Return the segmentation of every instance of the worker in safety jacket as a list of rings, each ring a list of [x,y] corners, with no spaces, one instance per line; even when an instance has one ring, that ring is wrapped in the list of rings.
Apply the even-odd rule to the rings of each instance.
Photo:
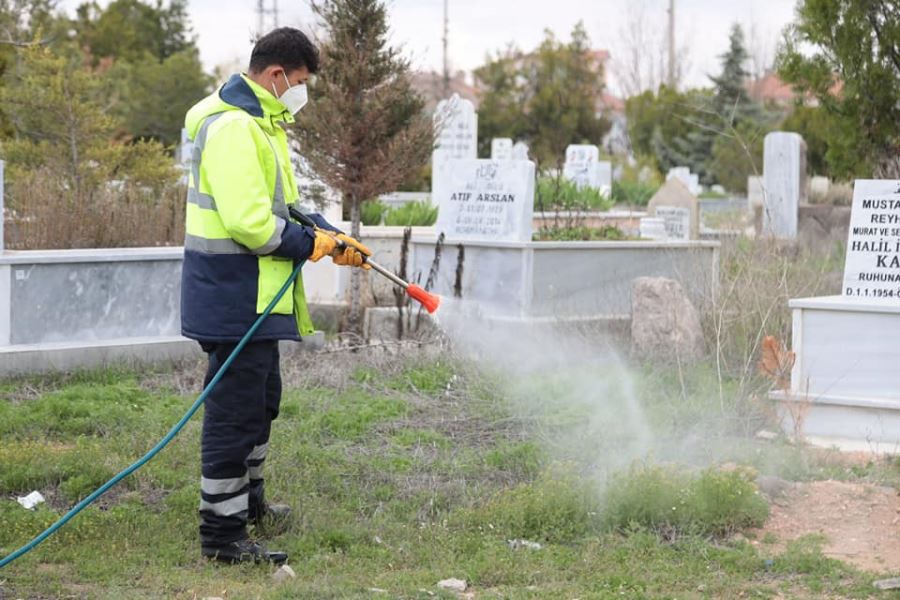
[[[317,214],[308,214],[318,226],[315,230],[291,221],[286,207],[299,201],[284,127],[307,102],[306,82],[319,68],[318,50],[300,30],[282,27],[260,38],[253,49],[247,74],[234,74],[221,88],[189,109],[185,125],[194,144],[187,202],[185,248],[182,283],[182,334],[199,341],[209,360],[205,383],[209,383],[243,336],[284,285],[299,260],[317,261],[327,256],[340,265],[363,267],[368,248],[341,233]],[[278,416],[281,393],[278,340],[296,340],[313,332],[301,279],[297,279],[206,399],[201,444],[202,469],[200,513],[201,555],[229,562],[262,561],[285,562],[287,554],[269,551],[248,536],[248,523],[264,534],[266,525],[289,519],[290,507],[265,502],[263,472],[272,420]],[[347,245],[340,251],[339,239]]]

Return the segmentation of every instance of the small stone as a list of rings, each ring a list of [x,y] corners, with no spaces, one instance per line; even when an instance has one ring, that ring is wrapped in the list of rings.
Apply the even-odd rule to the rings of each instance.
[[[756,433],[756,438],[761,440],[770,441],[776,440],[778,437],[777,433],[766,430],[761,430]]]
[[[453,578],[438,581],[437,586],[442,589],[459,592],[464,592],[468,589],[467,582],[464,580]]]
[[[290,566],[286,565],[282,565],[273,573],[272,577],[274,581],[278,583],[282,583],[290,580],[296,578],[296,574]]]
[[[759,475],[756,480],[757,486],[762,493],[771,500],[777,499],[783,496],[795,486],[790,482],[775,476],[763,475]]]
[[[537,550],[542,550],[542,545],[536,542],[526,540],[518,539],[513,540],[508,540],[508,544],[511,549],[516,550],[522,549]]]
[[[878,580],[873,583],[874,587],[880,590],[885,590],[900,589],[900,578],[892,578],[888,579]]]

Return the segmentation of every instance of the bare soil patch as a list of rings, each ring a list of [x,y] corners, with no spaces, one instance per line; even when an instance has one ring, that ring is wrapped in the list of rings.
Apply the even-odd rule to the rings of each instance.
[[[822,534],[827,539],[822,551],[828,556],[847,562],[867,571],[879,573],[900,573],[900,496],[894,488],[829,480],[796,484],[771,506],[771,515],[764,528],[758,532],[758,540],[770,532],[778,539],[773,549],[781,551],[787,542],[811,534]]]

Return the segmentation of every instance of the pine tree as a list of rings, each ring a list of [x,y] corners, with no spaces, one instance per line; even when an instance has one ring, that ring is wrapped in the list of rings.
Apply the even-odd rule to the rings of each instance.
[[[410,86],[409,63],[398,50],[389,46],[386,5],[378,0],[326,0],[312,3],[313,9],[323,24],[326,38],[321,47],[322,67],[311,90],[311,104],[302,112],[293,132],[301,154],[307,161],[313,176],[341,193],[345,205],[350,207],[351,235],[359,238],[362,203],[394,190],[429,161],[434,144],[434,132],[430,116],[425,113],[423,100]],[[354,269],[351,276],[351,300],[349,328],[358,332],[361,327],[360,294],[360,270]]]
[[[749,74],[745,66],[750,57],[744,45],[744,34],[740,24],[734,24],[729,39],[729,50],[724,54],[720,56],[722,67],[720,76],[711,77],[715,90],[713,105],[716,114],[732,123],[752,104],[745,87]]]

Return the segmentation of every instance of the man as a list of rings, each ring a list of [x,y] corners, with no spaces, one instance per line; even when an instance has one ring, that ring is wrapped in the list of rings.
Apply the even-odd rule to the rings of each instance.
[[[291,274],[296,262],[330,257],[339,265],[365,267],[364,258],[372,253],[361,244],[339,232],[316,213],[309,215],[318,226],[315,230],[291,221],[286,207],[299,199],[283,126],[294,122],[294,115],[307,103],[306,82],[319,68],[318,50],[301,31],[282,27],[260,38],[253,49],[248,72],[232,76],[220,89],[188,110],[185,124],[194,143],[187,204],[185,251],[182,286],[182,333],[199,342],[209,358],[206,385]],[[265,523],[286,519],[291,508],[265,502],[263,472],[272,422],[278,416],[281,392],[278,340],[296,340],[313,332],[301,280],[297,279],[206,399],[201,444],[202,470],[200,516],[201,555],[229,562],[286,561],[285,552],[270,552],[248,537],[248,522],[263,530]],[[338,239],[347,245],[342,252]]]

